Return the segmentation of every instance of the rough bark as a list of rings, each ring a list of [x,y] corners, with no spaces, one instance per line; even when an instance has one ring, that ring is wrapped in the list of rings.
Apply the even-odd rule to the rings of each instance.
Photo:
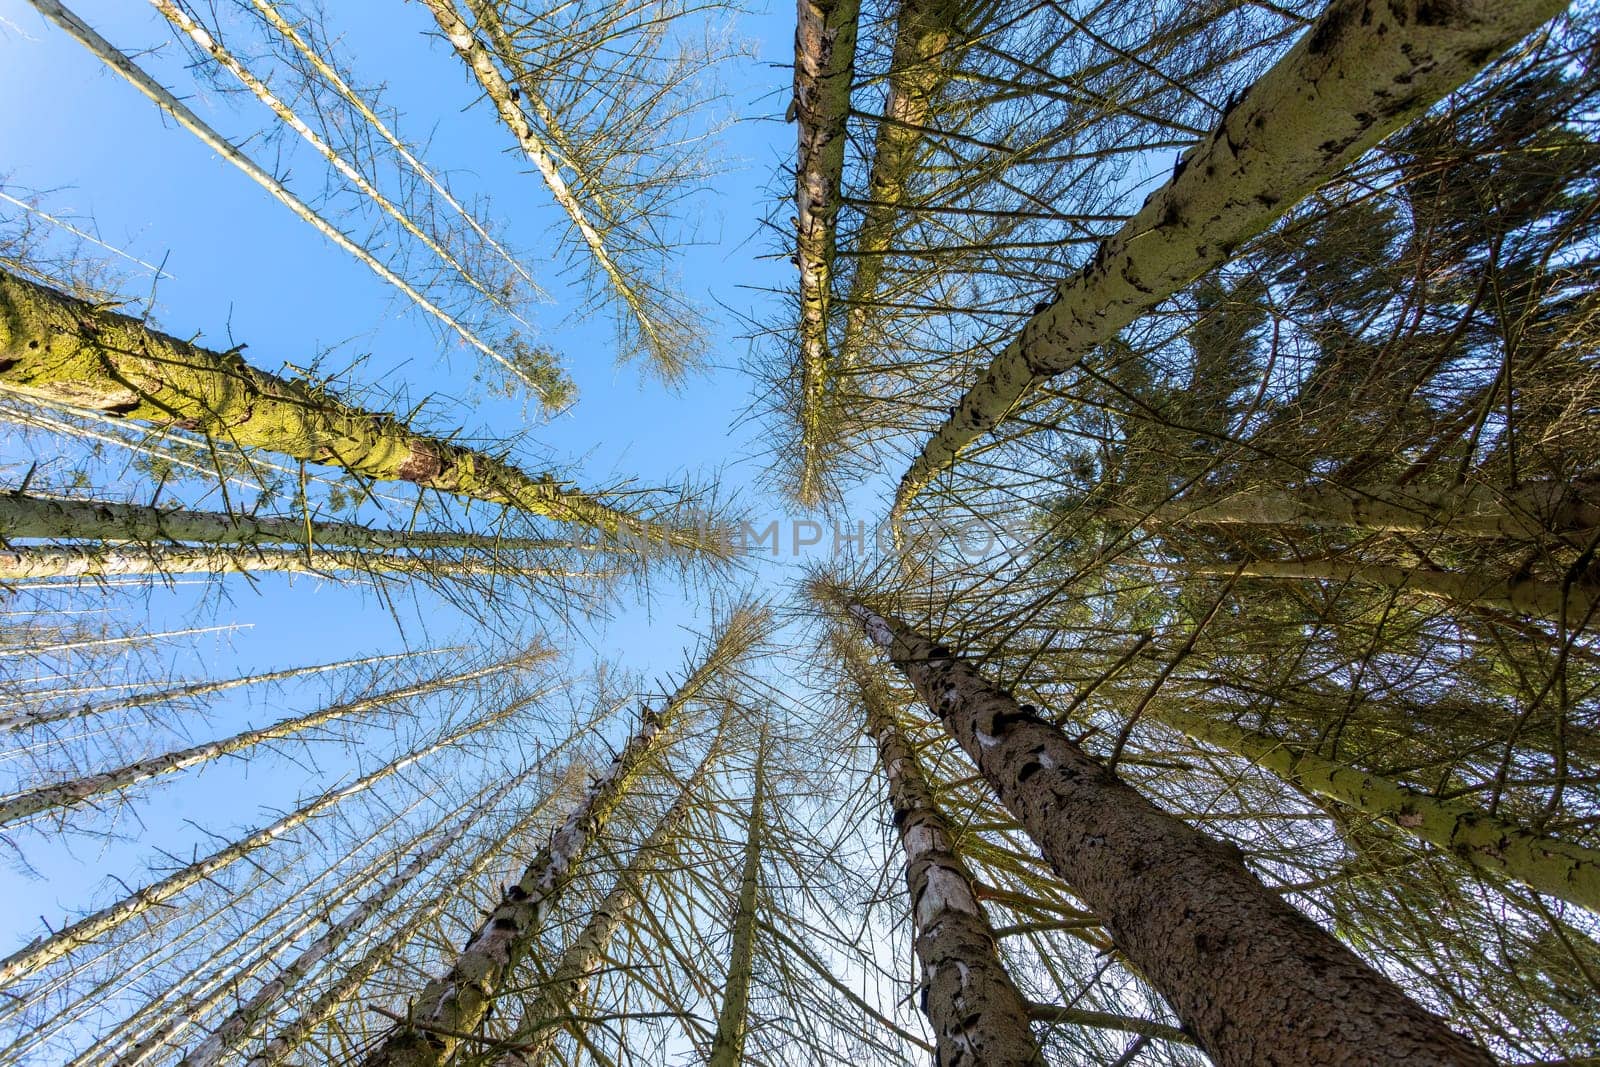
[[[763,811],[765,787],[765,735],[758,749],[739,889],[732,926],[730,960],[724,986],[724,994],[707,1063],[709,1067],[737,1067],[744,1062],[744,1049],[748,1025],[748,998],[754,970],[755,937],[757,928],[759,880],[762,851]]]
[[[955,838],[889,708],[886,695],[867,683],[860,687],[868,734],[873,740],[886,777],[893,821],[903,848],[915,951],[922,966],[921,1003],[936,1036],[939,1067],[1042,1066],[1046,1063],[1029,1025],[1028,1006],[999,958],[994,930],[978,900],[975,879],[955,849]]]
[[[849,610],[901,671],[973,761],[1058,874],[1102,921],[1117,947],[1168,1001],[1203,1050],[1221,1065],[1381,1063],[1491,1067],[1490,1055],[1405,996],[1399,988],[1261,884],[1236,852],[1162,811],[1080,749],[1035,709],[985,681],[969,663],[901,623],[853,603]]]
[[[8,826],[47,811],[81,806],[105,794],[121,791],[154,778],[189,768],[245,749],[256,744],[282,738],[346,717],[364,713],[413,697],[442,691],[523,666],[554,654],[548,650],[541,649],[514,659],[386,691],[372,696],[331,705],[305,715],[284,719],[274,724],[125,765],[118,768],[0,798],[0,827]]]
[[[893,510],[897,519],[928,482],[955,463],[962,449],[994,428],[1034,385],[1066,371],[1149,309],[1218,264],[1371,147],[1466,81],[1516,42],[1562,11],[1565,0],[1335,0],[1287,54],[1227,108],[1214,133],[1178,160],[1173,176],[1117,234],[1103,241],[1091,261],[1059,285],[1056,299],[1027,322],[924,446],[901,480]]]
[[[120,51],[58,0],[28,0],[36,9],[63,29],[181,125],[332,242],[343,249],[482,354],[489,357],[543,396],[539,384],[462,322],[429,299],[364,248],[353,241],[212,128],[140,68],[134,60]]]
[[[482,730],[502,722],[517,709],[514,705],[477,720],[403,756],[349,784],[330,791],[268,825],[237,840],[110,905],[73,922],[45,938],[38,939],[0,961],[0,988],[36,971],[86,945],[93,944],[128,921],[162,905],[234,863],[304,825],[343,800],[362,793],[409,766]]]
[[[266,516],[189,510],[107,501],[11,494],[0,494],[0,538],[69,539],[150,544],[191,542],[240,546],[277,544],[335,546],[369,550],[380,549],[468,548],[489,551],[537,550],[585,547],[574,542],[534,537],[511,537],[444,530],[410,530],[373,528],[356,523],[297,516]]]
[[[1201,742],[1244,756],[1286,781],[1378,819],[1439,848],[1466,863],[1600,914],[1600,852],[1537,832],[1471,804],[1438,797],[1322,757],[1301,746],[1208,716],[1190,713],[1168,703],[1148,707],[1151,716]]]
[[[1183,569],[1196,575],[1259,578],[1312,580],[1372,584],[1443,599],[1459,605],[1488,607],[1557,622],[1564,620],[1569,627],[1578,628],[1590,623],[1600,601],[1600,590],[1591,585],[1545,581],[1526,576],[1476,572],[1434,571],[1415,567],[1316,560],[1258,560],[1241,564],[1197,566]]]
[[[1475,485],[1432,489],[1319,485],[1287,490],[1258,490],[1235,493],[1209,502],[1172,501],[1150,510],[1112,503],[1098,506],[1097,511],[1118,521],[1154,524],[1203,523],[1230,525],[1344,526],[1387,532],[1437,532],[1487,538],[1538,540],[1554,535],[1586,541],[1600,526],[1600,505],[1587,497],[1586,488],[1560,482],[1532,482],[1514,486]]]
[[[798,152],[796,172],[796,261],[799,267],[799,336],[802,436],[802,480],[798,495],[803,502],[814,503],[821,488],[806,476],[820,465],[814,453],[822,437],[819,424],[830,365],[827,331],[850,100],[860,11],[860,0],[798,0],[795,46],[793,117],[798,121]]]
[[[695,794],[720,755],[720,737],[682,786],[675,801],[637,848],[609,891],[540,985],[538,994],[526,1005],[521,1023],[506,1043],[512,1046],[496,1062],[496,1067],[538,1067],[547,1060],[563,1023],[571,1017],[573,1006],[582,999],[592,978],[604,967],[608,947],[627,913],[640,904],[644,879],[693,805]]]
[[[682,549],[714,550],[720,542],[705,531],[651,522],[562,483],[554,474],[531,474],[491,455],[413,430],[395,416],[351,405],[306,382],[278,377],[248,365],[236,351],[214,352],[152,329],[142,322],[0,271],[0,385],[29,397],[77,406],[160,427],[174,426],[315,463],[332,465],[378,481],[399,481],[591,528],[609,537]]]

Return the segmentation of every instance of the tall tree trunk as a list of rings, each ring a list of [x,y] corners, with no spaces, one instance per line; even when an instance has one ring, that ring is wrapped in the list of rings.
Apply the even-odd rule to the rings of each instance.
[[[744,1061],[744,1050],[748,1027],[748,997],[753,976],[758,910],[759,877],[762,854],[763,810],[766,785],[765,765],[766,737],[764,732],[758,746],[739,889],[732,928],[730,958],[722,1000],[707,1067],[739,1067]]]
[[[825,459],[818,435],[836,415],[834,402],[839,373],[857,361],[883,270],[933,104],[947,82],[956,57],[951,47],[960,17],[983,7],[958,0],[902,0],[897,20],[883,117],[878,123],[861,222],[854,242],[854,266],[845,302],[843,328],[836,353],[826,351],[827,322],[813,323],[807,314],[805,262],[802,258],[802,330],[820,329],[820,348],[804,352],[805,366],[815,378],[802,388],[800,419],[802,437],[797,499],[811,505],[822,497]],[[830,286],[832,254],[830,245],[822,281]],[[828,292],[824,289],[822,313],[828,312]],[[841,172],[844,137],[838,136]],[[802,129],[802,153],[807,143]]]
[[[809,505],[819,501],[822,488],[814,479],[821,462],[814,453],[821,435],[819,424],[831,362],[827,334],[846,139],[860,11],[860,0],[798,0],[792,117],[798,121],[798,155],[796,179],[796,239],[800,308],[799,325],[801,445],[809,453],[803,457],[797,499]]]
[[[409,234],[455,272],[466,284],[491,303],[521,321],[514,310],[494,286],[480,279],[449,250],[416,223],[407,212],[388,198],[358,169],[348,161],[228,50],[213,34],[173,0],[148,0],[162,15],[219,65],[227,70],[286,126],[314,148],[325,161]]]
[[[180,1061],[180,1067],[213,1067],[246,1041],[259,1022],[318,964],[337,953],[344,941],[358,930],[456,843],[466,838],[468,831],[526,779],[531,772],[523,773],[487,795],[469,801],[475,809],[446,832],[439,833],[434,843],[418,852],[409,863],[314,940],[274,978],[259,988]],[[531,808],[526,819],[538,818],[549,805],[551,797],[546,795]]]
[[[478,731],[500,724],[522,706],[518,702],[476,720],[398,758],[351,783],[325,793],[274,822],[235,841],[108,906],[71,923],[47,937],[23,947],[0,962],[0,988],[38,970],[82,947],[97,942],[129,920],[165,905],[186,890],[214,876],[228,866],[306,824],[341,801],[361,793],[432,754],[453,746]]]
[[[766,616],[757,609],[738,609],[725,623],[703,660],[658,712],[647,708],[638,729],[605,772],[595,780],[561,828],[527,866],[518,882],[506,890],[501,901],[468,941],[445,975],[427,985],[413,1002],[408,1016],[412,1024],[395,1027],[366,1061],[367,1067],[440,1067],[454,1055],[464,1033],[474,1033],[501,991],[501,984],[532,948],[548,909],[563,892],[592,836],[600,830],[666,741],[664,733],[716,674],[747,652],[760,637]]]
[[[605,964],[605,955],[626,914],[640,905],[645,877],[693,805],[696,792],[721,754],[720,734],[697,767],[681,785],[677,798],[649,835],[639,844],[613,885],[539,987],[539,993],[528,1002],[514,1034],[505,1041],[512,1047],[496,1061],[496,1067],[538,1067],[547,1060],[561,1026],[573,1013],[573,1006],[583,998],[589,983]]]
[[[666,324],[657,321],[649,299],[618,262],[580,200],[562,174],[558,159],[517,101],[522,89],[514,88],[500,71],[493,53],[479,41],[471,25],[463,17],[452,0],[423,0],[445,37],[474,76],[527,159],[539,173],[556,202],[567,215],[582,242],[635,323],[664,378],[670,381],[681,377],[685,361],[684,354],[676,350],[681,341]]]
[[[893,818],[904,852],[915,951],[924,969],[920,1001],[937,1037],[937,1062],[943,1067],[1043,1067],[1045,1060],[1030,1028],[1027,1004],[999,958],[994,930],[977,898],[975,880],[955,849],[954,837],[895,719],[886,694],[866,680],[859,687],[869,736],[873,739],[886,777]]]
[[[1600,528],[1600,505],[1586,497],[1586,488],[1558,482],[1532,482],[1514,486],[1467,485],[1442,488],[1347,487],[1323,484],[1288,490],[1249,490],[1209,501],[1175,500],[1150,510],[1107,502],[1095,510],[1118,521],[1160,525],[1182,523],[1311,526],[1344,526],[1389,532],[1440,532],[1477,537],[1535,540],[1554,535],[1585,539]]]
[[[478,852],[476,856],[453,880],[453,891],[448,888],[423,905],[357,961],[343,970],[293,1022],[284,1027],[249,1059],[245,1067],[276,1067],[293,1054],[312,1032],[326,1021],[375,973],[423,929],[436,920],[467,888],[477,884],[507,844],[527,834],[547,805],[543,802],[517,818],[510,828]],[[550,795],[559,797],[564,791],[559,785]]]
[[[1326,560],[1258,560],[1240,564],[1199,566],[1182,568],[1190,573],[1209,576],[1315,580],[1369,584],[1435,597],[1466,606],[1477,605],[1565,623],[1575,629],[1592,621],[1600,597],[1600,587],[1575,583],[1569,586],[1524,576],[1471,572],[1438,571],[1392,565],[1348,563]]]
[[[475,349],[494,360],[542,396],[544,388],[513,361],[480,338],[471,328],[443,309],[323,217],[221,135],[137,65],[133,59],[116,48],[58,0],[28,0],[42,14],[54,22],[202,142],[240,170],[325,237],[358,260]]]
[[[224,546],[151,546],[105,549],[95,546],[16,546],[0,550],[0,582],[48,579],[106,578],[190,574],[212,575],[281,573],[318,575],[349,574],[461,577],[496,575],[504,577],[603,580],[614,572],[572,570],[561,567],[526,565],[495,555],[451,557],[420,555],[401,550],[371,551],[252,546],[241,549]]]
[[[1153,717],[1201,742],[1241,755],[1293,784],[1381,820],[1439,848],[1463,862],[1600,914],[1600,851],[1556,839],[1461,801],[1443,799],[1323,757],[1298,745],[1203,714],[1194,714],[1166,702],[1148,706]]]
[[[494,456],[416,431],[394,416],[346,404],[309,383],[277,377],[249,365],[235,352],[214,352],[152,329],[142,322],[0,271],[0,385],[47,401],[62,402],[161,427],[176,426],[306,461],[336,466],[373,480],[399,481],[591,528],[613,538],[692,551],[725,551],[716,533],[643,518],[564,483],[552,473],[532,475]]]
[[[149,544],[189,542],[238,546],[281,544],[344,547],[361,550],[459,548],[489,551],[556,550],[593,547],[566,540],[426,529],[411,530],[372,528],[359,523],[314,519],[309,516],[264,516],[158,507],[110,501],[8,494],[0,494],[0,538],[68,539]]]
[[[1454,1032],[1324,931],[1265,888],[1245,866],[1239,854],[1162,811],[1090,757],[1033,708],[1019,705],[1011,694],[985,681],[971,665],[899,622],[852,603],[848,610],[914,686],[1042,851],[1052,867],[1103,921],[1116,946],[1169,1001],[1200,1046],[1222,1067],[1278,1063],[1306,1065],[1369,1062],[1490,1067],[1494,1062],[1484,1050]]]
[[[352,667],[371,666],[396,660],[461,651],[458,647],[353,659],[320,665],[312,665],[221,680],[195,683],[161,691],[142,693],[107,701],[26,710],[0,719],[0,731],[30,728],[73,719],[91,717],[116,711],[173,703],[240,687],[274,682]]]
[[[902,478],[893,510],[897,519],[926,484],[955,463],[962,449],[997,426],[1035,384],[1065,372],[1148,310],[1233,254],[1349,163],[1480,71],[1486,64],[1564,9],[1565,0],[1388,0],[1335,0],[1284,57],[1228,107],[1214,133],[1180,159],[1171,178],[1117,234],[1103,241],[1092,260],[1057,286],[1057,298],[1022,328],[929,439]]]
[[[329,706],[301,716],[284,719],[269,726],[245,731],[224,739],[207,742],[76,779],[45,786],[0,798],[0,828],[54,809],[78,807],[108,793],[123,791],[144,781],[214,760],[263,742],[279,739],[349,716],[360,714],[417,696],[435,693],[528,665],[554,655],[549,649],[536,649],[520,657]]]

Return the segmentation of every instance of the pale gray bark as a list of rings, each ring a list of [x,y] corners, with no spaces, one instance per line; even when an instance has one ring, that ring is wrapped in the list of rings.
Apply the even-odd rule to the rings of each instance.
[[[748,1026],[748,999],[753,976],[760,868],[762,853],[763,812],[766,784],[765,776],[766,736],[763,732],[758,749],[743,861],[733,924],[729,964],[707,1067],[738,1067],[743,1062]]]
[[[874,742],[886,777],[893,820],[903,847],[914,947],[923,969],[920,1001],[936,1035],[938,1065],[947,1067],[1044,1067],[1044,1057],[1029,1025],[1028,1006],[999,958],[994,930],[978,899],[975,879],[956,850],[954,836],[882,692],[868,682],[860,687],[868,734]]]
[[[1237,853],[1161,810],[1079,748],[1034,708],[1020,705],[1011,694],[985,681],[969,663],[898,621],[853,603],[848,610],[909,680],[1041,850],[1055,871],[1102,921],[1120,951],[1167,1000],[1204,1051],[1223,1067],[1278,1063],[1304,1065],[1367,1062],[1492,1067],[1492,1057],[1408,998],[1398,987],[1260,883]]]
[[[1102,242],[1093,260],[1058,286],[1056,299],[1029,320],[926,443],[901,480],[893,510],[897,520],[924,486],[955,463],[962,449],[995,428],[1034,385],[1065,372],[1148,310],[1233,254],[1346,165],[1476,74],[1489,62],[1565,8],[1564,0],[1335,0],[1285,57],[1230,105],[1215,132],[1180,159],[1171,178],[1118,233]]]

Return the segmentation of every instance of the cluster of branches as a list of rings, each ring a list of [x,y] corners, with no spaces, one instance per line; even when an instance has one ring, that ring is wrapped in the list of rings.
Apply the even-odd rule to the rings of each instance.
[[[827,656],[880,739],[907,702],[926,709],[908,728],[944,821],[905,849],[926,1010],[951,1061],[1039,1062],[1036,998],[1182,1027],[1112,1049],[1081,1022],[1064,1057],[1118,1063],[1195,1043],[1217,1062],[1250,1062],[1268,1048],[1303,1063],[1325,1057],[1254,1013],[1306,979],[1286,974],[1238,1004],[1231,1030],[1211,1014],[1236,994],[1226,960],[1293,939],[1268,907],[1208,935],[1174,880],[1203,878],[1211,913],[1245,899],[1286,900],[1363,956],[1363,997],[1389,985],[1509,1061],[1558,1062],[1587,1053],[1600,964],[1593,732],[1600,720],[1594,677],[1595,433],[1595,22],[1589,8],[1509,4],[1492,17],[1333,2],[1320,12],[1265,5],[1029,8],[1025,14],[906,2],[890,12],[817,4],[796,45],[799,309],[767,371],[782,381],[778,480],[803,504],[828,504],[888,462],[908,462],[890,511],[902,554],[819,584],[813,596],[825,617],[862,622],[915,688],[899,695],[847,640]],[[1049,945],[1003,937],[997,972],[981,931],[960,948],[940,947],[917,915],[940,862],[991,926],[1054,928]],[[1108,797],[1149,797],[1211,839],[1203,848],[1164,823],[1136,834]],[[1179,877],[1177,854],[1217,847],[1245,862],[1253,888],[1222,867]],[[975,977],[940,1008],[938,953],[954,951]],[[1433,1029],[1424,1058],[1484,1063]],[[993,857],[1027,876],[1026,889],[990,883]],[[861,301],[861,286],[903,285],[904,300]],[[1013,147],[1048,113],[1037,160]],[[1021,72],[988,100],[968,86],[999,86],[998,65]],[[982,999],[987,1019],[941,1030]],[[1327,986],[1308,996],[1322,1012],[1342,997]]]

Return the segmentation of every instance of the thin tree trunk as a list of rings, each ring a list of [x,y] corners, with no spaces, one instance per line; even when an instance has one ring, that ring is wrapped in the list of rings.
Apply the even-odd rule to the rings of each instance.
[[[1600,598],[1600,588],[1575,583],[1569,586],[1524,576],[1509,576],[1474,572],[1435,571],[1414,567],[1329,561],[1259,560],[1240,564],[1199,566],[1182,568],[1192,574],[1208,576],[1312,580],[1371,584],[1443,599],[1459,605],[1489,607],[1557,622],[1563,620],[1574,629],[1590,623]]]
[[[230,162],[325,237],[350,254],[481,353],[494,360],[520,380],[543,395],[541,385],[447,311],[439,307],[365,249],[354,242],[213,129],[138,66],[133,59],[118,50],[58,0],[28,0],[42,14],[54,22],[202,142]]]
[[[332,168],[345,177],[352,185],[457,274],[470,287],[505,312],[522,321],[494,287],[482,281],[431,235],[420,228],[406,212],[390,200],[304,121],[297,113],[228,51],[209,31],[172,0],[148,0],[157,10],[218,64],[227,70],[286,126],[314,148]]]
[[[426,985],[407,1012],[411,1024],[397,1027],[365,1061],[369,1067],[438,1067],[450,1060],[461,1040],[459,1034],[475,1032],[501,992],[501,985],[532,949],[548,910],[564,892],[594,833],[602,828],[663,745],[663,715],[646,708],[639,727],[603,775],[596,778],[562,826],[527,866],[519,880],[506,890],[499,904],[471,937],[446,974]]]
[[[365,120],[423,182],[472,229],[474,233],[529,285],[539,292],[535,279],[515,256],[502,246],[475,217],[388,126],[332,65],[313,48],[279,12],[272,0],[250,0],[251,4],[266,22],[292,45],[295,49],[342,99]]]
[[[335,546],[367,550],[442,548],[467,548],[488,551],[539,550],[590,547],[564,540],[427,529],[414,530],[370,528],[359,523],[313,519],[309,516],[265,516],[159,507],[109,501],[9,494],[0,494],[0,538],[71,539],[149,544],[192,542],[238,546],[265,544]]]
[[[1148,707],[1153,717],[1201,742],[1241,755],[1286,781],[1380,820],[1439,848],[1463,862],[1600,914],[1600,851],[1552,838],[1464,802],[1444,799],[1322,757],[1294,743],[1164,703]]]
[[[142,322],[0,271],[0,385],[45,401],[66,403],[161,427],[175,426],[314,463],[332,465],[378,481],[399,481],[592,528],[612,538],[699,551],[717,551],[722,545],[715,532],[661,523],[637,516],[563,483],[553,474],[532,475],[492,455],[414,431],[397,417],[347,404],[308,383],[280,378],[248,365],[236,352],[217,353],[149,328]]]
[[[352,667],[371,666],[396,660],[461,651],[460,645],[448,648],[366,657],[319,665],[314,665],[221,680],[195,683],[161,691],[144,693],[95,704],[88,703],[52,709],[31,710],[0,719],[0,731],[34,727],[73,719],[91,717],[111,712],[176,702],[244,686],[264,684]]]
[[[954,836],[894,718],[887,695],[865,680],[859,689],[869,735],[874,742],[886,779],[893,820],[904,851],[914,948],[922,965],[921,1003],[937,1037],[937,1062],[943,1067],[1044,1067],[1044,1057],[1029,1025],[1028,1006],[998,956],[994,929],[978,900],[975,879],[955,849]]]
[[[720,734],[689,778],[682,783],[677,798],[645,840],[641,842],[578,936],[568,945],[523,1012],[522,1020],[506,1043],[513,1046],[496,1061],[496,1067],[538,1067],[547,1060],[561,1026],[573,1015],[573,1006],[584,996],[589,983],[604,965],[606,952],[625,915],[641,903],[645,876],[657,855],[664,849],[691,808],[697,790],[720,755]]]
[[[1246,868],[1240,855],[1156,807],[1079,748],[1031,707],[1020,706],[1011,694],[986,682],[971,665],[899,622],[852,603],[848,609],[914,686],[1042,851],[1052,867],[1105,925],[1119,949],[1169,1002],[1200,1045],[1221,1067],[1270,1063],[1337,1064],[1359,1061],[1488,1067],[1494,1062],[1488,1054],[1406,997],[1398,987],[1272,893]]]
[[[392,853],[374,857],[364,868],[348,874],[340,885],[318,894],[311,893],[318,881],[283,899],[232,938],[232,944],[249,945],[252,939],[291,907],[298,912],[285,927],[273,933],[273,944],[250,959],[212,957],[204,962],[214,965],[203,979],[198,968],[171,982],[169,990],[150,999],[144,1007],[119,1025],[115,1046],[103,1037],[67,1067],[89,1067],[116,1057],[118,1067],[136,1067],[160,1052],[188,1027],[198,1024],[223,1001],[236,998],[241,987],[292,949],[295,943],[329,918],[330,909],[340,906],[393,863]],[[354,854],[371,845],[425,799],[420,795],[402,812],[398,812],[349,851]]]
[[[1067,371],[1145,312],[1233,254],[1342,168],[1470,78],[1512,45],[1563,11],[1565,0],[1510,0],[1440,3],[1435,0],[1335,0],[1284,57],[1228,107],[1214,133],[1180,159],[1171,178],[1117,234],[1103,241],[1091,262],[1059,284],[1056,299],[1022,328],[927,442],[900,481],[893,512],[897,520],[924,486],[955,462],[962,449],[997,426],[1034,385]]]
[[[53,809],[78,807],[108,793],[118,792],[159,776],[173,773],[240,751],[260,743],[280,739],[349,716],[360,714],[417,696],[431,694],[550,658],[554,653],[548,649],[536,649],[518,657],[370,696],[329,706],[302,716],[284,719],[269,726],[245,731],[224,739],[207,742],[98,773],[0,798],[0,828]]]
[[[801,445],[804,451],[798,499],[807,504],[815,503],[822,491],[814,476],[819,466],[820,422],[831,365],[827,334],[846,137],[860,10],[859,0],[798,0],[792,117],[798,121],[798,154],[796,180],[796,240],[800,306],[799,325]]]
[[[1557,482],[1534,482],[1508,487],[1473,485],[1435,489],[1318,485],[1289,490],[1252,490],[1198,503],[1178,499],[1149,510],[1109,502],[1096,510],[1118,521],[1148,523],[1155,525],[1201,523],[1232,525],[1344,526],[1388,532],[1439,532],[1477,537],[1536,540],[1555,535],[1584,539],[1600,528],[1600,507],[1573,485]]]
[[[581,579],[603,580],[611,575],[605,571],[577,571],[556,567],[522,565],[498,556],[443,558],[400,551],[365,552],[356,550],[209,546],[201,547],[155,545],[133,548],[106,549],[84,546],[25,546],[0,549],[0,582],[47,579],[105,578],[191,574],[213,575],[282,573],[319,575],[350,574],[462,577],[485,575],[526,578]]]
[[[724,994],[708,1060],[708,1067],[739,1067],[743,1062],[748,1023],[748,998],[754,970],[755,939],[757,928],[759,881],[762,847],[764,794],[766,787],[765,773],[766,737],[763,732],[758,748],[740,884],[731,935],[730,961],[724,986]]]
[[[418,852],[408,864],[314,940],[274,978],[260,987],[181,1060],[180,1067],[213,1067],[247,1040],[260,1021],[322,961],[334,955],[347,938],[362,927],[456,843],[464,839],[471,827],[489,813],[528,777],[529,771],[511,779],[487,797],[473,798],[474,809],[448,832],[440,832],[432,845]],[[550,797],[542,798],[529,813],[528,818],[537,818],[548,806]]]
[[[436,920],[467,887],[476,885],[507,843],[526,833],[546,805],[542,803],[516,820],[513,826],[482,850],[453,881],[456,892],[445,891],[438,894],[355,963],[347,968],[291,1023],[283,1028],[247,1062],[246,1067],[275,1067],[295,1052],[315,1028],[321,1025],[380,968],[416,936],[416,932]],[[550,795],[557,796],[564,791],[558,786]]]
[[[499,993],[501,984],[532,948],[548,908],[563,892],[592,835],[602,828],[636,780],[665,744],[664,731],[672,727],[687,703],[696,698],[713,677],[745,654],[761,637],[769,619],[761,609],[739,608],[731,614],[705,656],[659,711],[646,708],[640,726],[603,775],[596,779],[560,830],[530,863],[517,883],[506,890],[501,901],[469,940],[445,975],[427,985],[413,1002],[408,1017],[415,1023],[396,1027],[366,1061],[368,1067],[438,1067],[451,1058],[460,1042],[459,1034],[475,1032]]]
[[[163,905],[191,887],[214,876],[228,866],[302,826],[345,799],[360,794],[407,767],[443,749],[450,747],[478,731],[501,723],[521,706],[515,704],[472,722],[427,745],[405,755],[343,787],[324,793],[309,803],[241,839],[237,840],[108,906],[75,921],[47,937],[39,939],[0,961],[0,988],[42,968],[85,945],[94,943],[130,920]]]
[[[877,127],[867,188],[869,203],[864,207],[853,247],[857,257],[846,299],[843,333],[834,361],[842,368],[856,362],[888,252],[894,238],[919,148],[935,102],[949,80],[958,53],[951,46],[964,15],[970,19],[987,5],[966,0],[902,0],[899,9],[883,117]]]
[[[681,355],[674,361],[677,338],[656,319],[647,299],[619,265],[582,204],[561,173],[559,163],[518,103],[519,90],[514,90],[501,73],[489,49],[481,43],[452,0],[424,0],[448,42],[471,71],[524,154],[540,174],[556,202],[568,216],[586,248],[638,326],[664,377],[671,381],[682,374]]]

